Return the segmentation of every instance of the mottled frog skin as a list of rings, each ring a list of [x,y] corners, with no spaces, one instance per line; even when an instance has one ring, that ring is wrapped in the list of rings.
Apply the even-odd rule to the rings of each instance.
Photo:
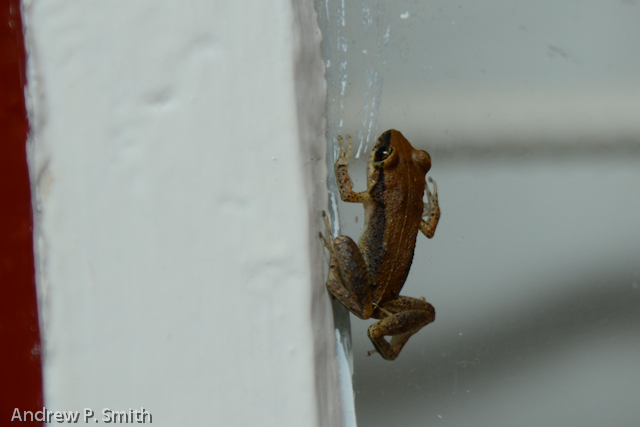
[[[363,319],[373,318],[381,320],[369,327],[368,334],[375,348],[370,354],[377,352],[385,359],[394,360],[411,336],[435,319],[435,308],[423,298],[418,299],[399,295],[408,275],[413,259],[417,235],[419,230],[429,238],[433,237],[440,215],[436,183],[429,177],[435,191],[430,192],[425,177],[431,166],[431,158],[425,151],[414,149],[398,130],[388,130],[382,134],[375,144],[369,159],[367,170],[367,191],[357,193],[352,190],[353,185],[348,173],[348,161],[351,155],[352,141],[347,135],[348,147],[345,153],[343,137],[338,137],[340,144],[340,154],[335,164],[335,171],[342,201],[363,204],[365,212],[365,223],[363,232],[357,245],[350,237],[342,235],[332,239],[320,235],[331,256],[329,274],[326,285],[329,292],[354,314]],[[332,235],[329,220],[323,211],[328,234]],[[426,191],[428,203],[422,202]],[[385,340],[385,336],[391,337],[390,341]]]

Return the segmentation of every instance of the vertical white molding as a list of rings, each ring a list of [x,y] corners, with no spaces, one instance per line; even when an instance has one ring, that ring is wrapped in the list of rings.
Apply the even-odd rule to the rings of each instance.
[[[100,419],[104,408],[120,411],[144,408],[153,415],[153,425],[274,426],[342,426],[331,309],[322,280],[322,250],[317,238],[321,208],[326,206],[324,121],[325,91],[317,25],[312,1],[292,0],[230,2],[208,0],[109,2],[77,0],[25,0],[23,5],[28,47],[28,98],[31,126],[29,149],[34,198],[37,281],[44,348],[45,406],[50,410],[79,411],[90,407]]]
[[[326,269],[323,246],[319,244],[317,225],[320,211],[328,209],[327,173],[325,156],[326,150],[326,84],[324,63],[321,56],[320,45],[322,38],[313,0],[292,1],[294,12],[294,32],[299,36],[294,50],[296,101],[298,112],[299,136],[303,150],[303,174],[310,178],[302,181],[306,186],[305,193],[309,196],[308,203],[312,208],[309,213],[310,231],[310,250],[314,286],[312,300],[317,302],[312,305],[312,323],[317,326],[314,333],[315,339],[316,359],[319,364],[316,369],[316,383],[320,414],[331,414],[329,418],[321,419],[321,425],[328,425],[329,422],[343,424],[347,427],[355,426],[354,396],[352,390],[352,381],[344,353],[341,349],[336,350],[336,344],[342,346],[335,336],[325,332],[334,328],[332,309],[325,304],[329,301],[325,286],[323,273]],[[334,373],[340,372],[339,379]],[[319,226],[324,231],[324,225]]]

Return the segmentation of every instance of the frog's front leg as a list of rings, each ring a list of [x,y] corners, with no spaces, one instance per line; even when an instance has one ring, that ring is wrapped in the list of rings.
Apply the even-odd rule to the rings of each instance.
[[[412,335],[428,324],[435,320],[435,308],[423,298],[418,299],[409,297],[399,296],[399,297],[384,304],[378,307],[374,313],[374,317],[383,319],[369,327],[368,334],[376,349],[368,353],[368,356],[377,351],[385,360],[395,360],[403,347]],[[389,342],[383,337],[391,335],[391,341]]]
[[[433,184],[434,188],[433,193],[430,192],[428,185],[425,186],[428,200],[428,203],[424,203],[423,213],[422,217],[427,219],[421,219],[420,229],[427,238],[433,238],[440,216],[440,209],[438,203],[437,187],[436,183],[432,178],[427,179]]]
[[[326,286],[330,293],[340,301],[350,311],[362,319],[369,319],[373,312],[371,289],[372,280],[361,252],[357,245],[350,237],[341,235],[331,240],[332,233],[327,215],[323,211],[323,216],[329,236],[329,239],[320,233],[320,237],[331,255],[329,271]]]
[[[352,140],[350,135],[347,135],[348,148],[345,153],[344,141],[341,135],[337,137],[340,144],[340,151],[339,156],[334,166],[336,177],[341,199],[346,202],[359,203],[363,203],[366,198],[366,193],[357,193],[353,191],[353,185],[348,172],[348,162],[350,158],[352,149]]]

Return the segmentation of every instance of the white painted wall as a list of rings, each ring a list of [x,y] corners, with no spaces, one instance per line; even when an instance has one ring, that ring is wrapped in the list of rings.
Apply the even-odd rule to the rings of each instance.
[[[319,47],[320,38],[311,1],[229,2],[208,0],[109,2],[74,0],[24,0],[23,5],[28,47],[28,98],[31,126],[29,149],[34,198],[37,281],[43,337],[45,404],[48,410],[80,411],[91,407],[99,419],[103,408],[121,411],[144,408],[153,415],[153,425],[276,426],[342,425],[331,310],[322,279],[323,257],[317,237],[321,209],[326,206],[324,120],[325,85]]]

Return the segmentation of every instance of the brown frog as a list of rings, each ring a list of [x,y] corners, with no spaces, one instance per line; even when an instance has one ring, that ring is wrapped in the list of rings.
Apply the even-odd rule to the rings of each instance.
[[[435,308],[423,298],[418,299],[399,295],[408,275],[412,262],[417,234],[419,230],[429,238],[433,237],[440,215],[436,183],[429,177],[434,189],[431,194],[424,177],[431,167],[431,157],[424,151],[414,149],[404,136],[397,130],[388,130],[379,137],[370,155],[367,171],[367,191],[357,193],[352,190],[353,185],[348,173],[348,161],[351,155],[352,143],[348,135],[348,148],[345,154],[343,137],[337,137],[340,144],[340,153],[335,165],[335,171],[342,201],[363,204],[365,212],[365,223],[363,232],[357,245],[350,237],[342,235],[332,239],[319,235],[331,255],[329,273],[326,285],[330,293],[354,314],[363,319],[373,318],[381,320],[368,328],[368,335],[375,347],[368,355],[377,352],[385,359],[394,360],[411,336],[435,319]],[[327,215],[323,212],[328,234],[333,235]],[[428,203],[422,202],[426,190]],[[384,336],[392,337],[389,343]]]

